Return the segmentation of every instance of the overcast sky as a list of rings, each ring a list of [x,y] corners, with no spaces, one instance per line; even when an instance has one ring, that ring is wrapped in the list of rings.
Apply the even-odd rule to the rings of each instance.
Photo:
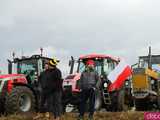
[[[103,53],[125,58],[129,64],[134,64],[137,60],[138,55],[147,55],[148,51],[148,46],[151,45],[154,53],[156,54],[160,54],[160,6],[160,0],[0,0],[0,53],[1,57],[0,59],[1,69],[6,68],[6,59],[11,57],[12,51],[15,51],[17,56],[24,54],[30,55],[33,53],[38,53],[40,46],[44,48],[45,55],[50,56],[55,56],[61,60],[61,64],[63,64],[63,69],[68,65],[67,63],[71,55],[76,57],[82,54],[93,53]]]

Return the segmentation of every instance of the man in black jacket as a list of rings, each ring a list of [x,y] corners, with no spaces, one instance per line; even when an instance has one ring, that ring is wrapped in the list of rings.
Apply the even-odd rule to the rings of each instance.
[[[59,61],[58,61],[54,59],[53,59],[49,61],[49,70],[48,79],[47,84],[48,82],[48,88],[52,88],[49,90],[50,92],[49,91],[50,95],[50,99],[48,99],[48,108],[50,109],[50,113],[51,111],[54,115],[55,120],[59,120],[62,113],[62,81],[63,83],[62,78],[61,71],[55,66],[57,65]]]
[[[49,61],[49,68],[47,73],[46,74],[46,85],[44,85],[45,87],[46,94],[48,94],[47,99],[47,104],[50,114],[51,112],[54,116],[53,120],[59,120],[62,113],[62,99],[61,101],[62,97],[62,81],[63,83],[62,78],[61,71],[56,67],[58,63],[59,62],[55,59],[53,59]]]
[[[45,86],[44,86],[46,83],[46,74],[49,68],[48,61],[47,62],[46,60],[45,65],[43,73],[42,71],[39,77],[38,78],[38,90],[39,98],[38,99],[40,100],[38,110],[37,117],[36,115],[33,119],[35,120],[38,119],[42,117],[48,116],[46,112],[47,112],[46,105],[46,101],[47,95],[45,91]]]
[[[80,84],[81,98],[80,106],[79,110],[80,110],[79,120],[83,120],[83,115],[84,117],[86,103],[88,100],[89,98],[89,120],[93,120],[93,117],[95,109],[94,110],[95,102],[95,89],[99,87],[98,84],[99,79],[98,74],[94,69],[94,64],[95,64],[93,60],[88,60],[86,63],[86,68],[84,72],[82,72],[80,80]]]
[[[45,71],[42,72],[39,77],[39,85],[41,89],[41,98],[40,103],[41,101],[40,106],[40,112],[45,112],[46,110],[45,106],[46,100],[46,96],[47,98],[44,85],[46,81],[45,82],[46,77],[47,76],[45,76],[49,68],[49,67],[48,63],[45,63]]]
[[[46,112],[46,117],[50,117],[54,120],[59,120],[62,113],[62,104],[61,100],[62,94],[62,80],[61,71],[56,67],[58,63],[59,62],[55,59],[53,59],[49,61],[48,65],[48,69],[41,73],[39,81],[42,91],[41,98],[41,103],[40,108],[41,112]],[[50,114],[53,114],[54,117],[51,117],[52,115]],[[46,107],[43,106],[46,104]],[[46,108],[45,110],[43,109]]]

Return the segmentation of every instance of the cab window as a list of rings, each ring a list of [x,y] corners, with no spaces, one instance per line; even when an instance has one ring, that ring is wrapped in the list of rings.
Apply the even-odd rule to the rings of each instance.
[[[104,62],[104,73],[107,75],[115,68],[116,64],[113,60],[109,59],[105,59]]]

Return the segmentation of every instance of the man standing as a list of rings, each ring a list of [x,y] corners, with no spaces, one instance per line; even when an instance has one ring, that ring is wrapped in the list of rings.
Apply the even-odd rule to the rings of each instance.
[[[81,98],[80,106],[79,110],[80,110],[79,120],[83,120],[83,116],[84,117],[86,102],[88,101],[89,98],[89,117],[88,115],[89,120],[93,120],[93,117],[95,109],[94,110],[95,102],[95,90],[98,86],[97,85],[99,78],[97,73],[94,69],[94,64],[95,64],[93,60],[88,60],[86,63],[86,68],[84,72],[82,72],[80,80],[80,84]]]
[[[45,117],[50,118],[50,120],[59,120],[62,113],[62,104],[61,100],[62,94],[62,80],[61,71],[56,67],[59,61],[55,60],[57,59],[53,59],[49,61],[48,64],[45,65],[46,70],[40,74],[39,81],[41,88],[41,99],[40,108],[40,112],[45,112]]]
[[[62,80],[61,71],[56,67],[59,61],[55,60],[57,59],[53,59],[49,61],[49,69],[47,74],[46,75],[47,79],[46,80],[47,85],[46,88],[48,94],[47,99],[47,106],[49,110],[50,113],[53,114],[54,117],[53,120],[60,120],[60,119],[62,112],[62,99],[61,101],[62,97],[62,82],[63,82]]]
[[[46,107],[46,102],[47,94],[45,90],[46,90],[46,75],[49,69],[48,61],[45,62],[44,70],[45,71],[41,72],[40,76],[38,78],[38,88],[39,94],[40,104],[39,102],[40,105],[38,109],[39,110],[37,111],[41,113],[38,113],[36,114],[38,115],[33,118],[34,120],[39,119],[43,117],[47,117],[48,115]]]
[[[40,112],[44,113],[45,111],[46,113],[46,106],[45,108],[47,95],[45,89],[46,91],[46,75],[49,69],[48,61],[47,63],[46,61],[44,69],[46,70],[40,74],[39,81],[39,85],[41,89],[41,93],[40,100],[41,98],[40,103]]]

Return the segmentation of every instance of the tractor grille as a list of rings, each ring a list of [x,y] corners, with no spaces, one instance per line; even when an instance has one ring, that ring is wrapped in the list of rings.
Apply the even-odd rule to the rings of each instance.
[[[67,91],[72,91],[72,86],[70,85],[68,86],[64,86],[64,90]]]

